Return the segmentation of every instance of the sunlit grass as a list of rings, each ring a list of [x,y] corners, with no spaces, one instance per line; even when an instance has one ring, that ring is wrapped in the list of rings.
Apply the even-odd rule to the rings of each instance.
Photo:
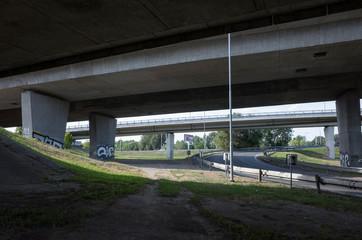
[[[127,151],[125,152],[116,152],[115,157],[117,159],[136,159],[155,160],[167,160],[166,151]],[[184,159],[188,157],[187,152],[187,150],[175,150],[173,159],[175,160]],[[191,150],[191,155],[193,155],[199,153],[199,150]]]
[[[275,152],[269,153],[269,156],[275,158],[282,159],[280,160],[285,160],[287,154],[297,154],[298,156],[298,161],[309,163],[322,164],[327,165],[338,166],[340,165],[339,161],[324,159],[320,157],[316,156],[312,156],[309,154],[304,150],[299,150],[297,151],[279,152]]]
[[[54,162],[68,169],[76,175],[65,181],[75,181],[88,184],[84,191],[79,194],[85,198],[98,199],[112,199],[134,193],[143,187],[147,183],[151,183],[151,180],[140,175],[141,171],[137,168],[125,167],[119,168],[117,163],[109,163],[83,158],[74,154],[70,151],[57,149],[42,143],[35,139],[26,138],[16,134],[11,133],[1,128],[0,129],[0,133],[40,154]]]

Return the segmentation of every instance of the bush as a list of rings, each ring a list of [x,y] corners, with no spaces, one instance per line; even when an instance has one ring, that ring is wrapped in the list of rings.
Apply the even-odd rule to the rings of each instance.
[[[64,149],[70,149],[72,145],[73,141],[73,137],[72,137],[71,133],[67,132],[65,135],[64,140],[64,146],[63,144]]]

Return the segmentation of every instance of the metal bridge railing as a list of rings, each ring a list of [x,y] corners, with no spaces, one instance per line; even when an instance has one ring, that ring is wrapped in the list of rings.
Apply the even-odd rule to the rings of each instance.
[[[117,128],[122,127],[130,126],[149,125],[160,125],[166,123],[174,123],[176,124],[182,122],[197,122],[201,123],[203,122],[215,120],[215,121],[220,120],[228,120],[229,116],[227,115],[210,115],[205,117],[201,116],[187,117],[169,118],[157,119],[143,120],[125,121],[121,121],[117,122]],[[264,117],[269,117],[267,118],[275,117],[292,116],[315,115],[336,115],[336,110],[307,110],[305,111],[297,111],[277,112],[255,113],[241,114],[237,116],[233,116],[234,120],[259,118]],[[84,125],[76,125],[67,127],[67,131],[75,131],[73,130],[81,131],[85,131],[89,130],[89,124]],[[361,110],[361,116],[362,114],[362,108]]]

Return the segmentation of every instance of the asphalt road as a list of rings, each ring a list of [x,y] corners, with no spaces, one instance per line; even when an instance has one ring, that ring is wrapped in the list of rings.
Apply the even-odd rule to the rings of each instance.
[[[234,152],[233,157],[233,165],[241,167],[252,168],[285,172],[290,172],[290,168],[284,168],[272,165],[259,160],[256,156],[263,152]],[[362,197],[362,189],[351,189],[347,187],[338,186],[330,185],[321,185],[321,191],[328,191],[337,193],[344,194],[352,195]],[[307,188],[316,189],[316,184],[311,182],[293,180],[293,185]],[[206,160],[218,163],[224,164],[223,155],[221,154],[215,154],[210,156],[206,157]],[[263,177],[263,180],[265,180],[273,182],[277,182],[290,185],[290,180],[286,179],[275,178],[267,177]],[[236,175],[248,177],[257,178],[257,175],[238,173],[234,171],[235,176]],[[317,173],[308,172],[292,171],[298,173],[314,176]],[[328,177],[333,177],[332,175]]]

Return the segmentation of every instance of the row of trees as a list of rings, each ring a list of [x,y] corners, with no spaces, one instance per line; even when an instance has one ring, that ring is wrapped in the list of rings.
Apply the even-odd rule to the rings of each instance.
[[[282,129],[271,129],[239,130],[233,130],[233,147],[236,148],[259,147],[268,146],[286,146],[291,140],[292,132],[292,128],[286,128]],[[128,151],[147,150],[158,150],[162,148],[166,149],[166,134],[157,134],[153,135],[143,135],[139,143],[133,140],[125,141],[118,140],[115,146],[116,150]],[[216,132],[211,132],[203,138],[194,135],[194,140],[190,144],[190,149],[202,149],[206,146],[207,149],[229,149],[229,140],[230,136],[228,131],[220,131]],[[177,140],[174,147],[177,150],[188,149],[188,142]]]
[[[302,146],[325,145],[325,138],[321,136],[317,136],[311,141],[307,141],[302,136],[298,135],[292,139],[292,128],[281,128],[279,129],[265,129],[243,130],[233,130],[233,148],[263,147],[274,146]],[[116,150],[127,151],[150,150],[158,150],[162,148],[166,149],[166,134],[155,134],[153,135],[142,135],[140,142],[138,142],[133,140],[125,141],[120,140],[116,142],[115,147]],[[217,132],[212,132],[203,138],[195,135],[193,141],[189,147],[191,149],[217,149],[229,149],[230,143],[229,141],[230,137],[229,131],[219,131]],[[64,142],[64,148],[70,148],[73,141],[72,135],[66,132]],[[178,150],[188,149],[188,144],[187,142],[178,140],[175,144],[175,149]],[[22,135],[22,130],[20,126],[14,131],[18,134]],[[334,138],[335,142],[338,142],[338,134],[334,134]],[[83,144],[85,148],[89,148],[89,141]]]
[[[326,143],[325,137],[319,136],[315,137],[312,141],[307,141],[301,136],[299,135],[295,137],[289,142],[289,146],[311,146],[320,145],[324,146]],[[339,142],[339,135],[337,134],[334,135],[334,140],[335,142]]]

